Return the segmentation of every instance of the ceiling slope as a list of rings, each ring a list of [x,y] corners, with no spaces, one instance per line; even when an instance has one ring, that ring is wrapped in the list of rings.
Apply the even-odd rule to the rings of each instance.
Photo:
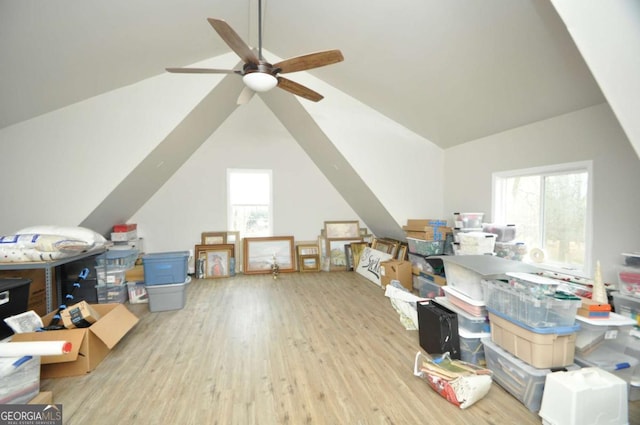
[[[106,235],[111,231],[111,223],[125,222],[163,185],[227,118],[237,108],[236,99],[242,87],[242,80],[233,75],[229,75],[221,80],[215,87],[184,119],[93,211],[80,225]]]

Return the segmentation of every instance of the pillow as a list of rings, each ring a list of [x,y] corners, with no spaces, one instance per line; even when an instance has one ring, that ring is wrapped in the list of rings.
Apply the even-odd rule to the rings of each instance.
[[[43,252],[82,252],[92,248],[95,244],[80,240],[67,238],[66,236],[58,235],[28,234],[18,234],[9,236],[0,236],[0,248],[7,249],[34,249]]]
[[[107,241],[105,237],[94,231],[83,227],[69,227],[53,225],[40,225],[24,228],[14,233],[19,234],[32,234],[55,235],[60,235],[72,239],[85,241],[90,244],[98,246],[100,245],[104,245]]]

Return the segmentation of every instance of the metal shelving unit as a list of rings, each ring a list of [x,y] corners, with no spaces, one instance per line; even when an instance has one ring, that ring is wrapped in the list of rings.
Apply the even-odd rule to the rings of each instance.
[[[54,310],[52,293],[53,289],[53,271],[56,267],[89,257],[99,255],[105,252],[107,248],[103,248],[95,249],[73,256],[51,261],[44,262],[4,263],[0,263],[0,270],[16,270],[39,269],[44,269],[45,273],[45,284],[47,311],[48,313]],[[62,290],[58,275],[57,279],[58,281],[56,286],[58,299],[62,300]]]

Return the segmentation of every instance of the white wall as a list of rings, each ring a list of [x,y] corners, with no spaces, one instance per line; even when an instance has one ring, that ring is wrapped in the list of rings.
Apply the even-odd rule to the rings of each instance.
[[[449,149],[445,153],[445,181],[444,204],[448,215],[456,211],[480,211],[486,213],[485,220],[491,221],[491,188],[493,172],[592,159],[594,178],[594,243],[593,260],[600,260],[605,280],[615,282],[615,272],[622,259],[620,252],[640,251],[640,222],[636,216],[640,208],[640,192],[637,188],[640,177],[640,161],[608,105],[602,104],[596,106],[480,139]]]
[[[260,99],[256,95],[250,103],[237,109],[232,115],[182,167],[129,221],[138,223],[140,233],[145,239],[145,251],[152,252],[193,249],[203,231],[218,231],[227,229],[226,180],[226,168],[256,168],[273,170],[274,204],[274,235],[293,235],[296,240],[316,240],[325,220],[361,220],[354,212]]]
[[[636,153],[640,156],[640,122],[637,117],[640,110],[640,49],[640,3],[636,0],[618,0],[611,2],[575,0],[551,0],[564,22],[575,43],[590,69],[635,149]]]
[[[75,226],[82,222],[136,165],[146,157],[223,76],[219,75],[191,76],[169,74],[162,75],[98,96],[5,128],[0,129],[0,176],[2,200],[0,204],[0,234],[9,234],[23,227],[39,224],[51,224]],[[235,65],[237,59],[233,53],[200,63],[200,66],[226,67]]]
[[[443,167],[444,151],[432,142],[402,126],[366,105],[352,98],[308,74],[294,76],[296,81],[306,85],[323,94],[325,98],[319,103],[303,102],[303,105],[323,131],[375,194],[400,226],[405,225],[408,218],[438,218],[443,211]]]

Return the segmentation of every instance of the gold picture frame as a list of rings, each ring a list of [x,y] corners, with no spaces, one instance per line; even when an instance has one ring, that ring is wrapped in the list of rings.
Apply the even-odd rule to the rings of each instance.
[[[272,272],[272,267],[274,260],[278,263],[280,273],[289,272],[293,272],[296,270],[294,245],[294,236],[275,236],[273,237],[249,237],[243,239],[243,251],[244,259],[243,264],[244,274],[266,274]]]
[[[212,245],[227,244],[227,231],[217,231],[215,232],[201,232],[201,245]]]
[[[360,234],[359,221],[356,220],[352,221],[324,221],[324,232],[323,236],[329,239],[356,239],[360,238]]]

